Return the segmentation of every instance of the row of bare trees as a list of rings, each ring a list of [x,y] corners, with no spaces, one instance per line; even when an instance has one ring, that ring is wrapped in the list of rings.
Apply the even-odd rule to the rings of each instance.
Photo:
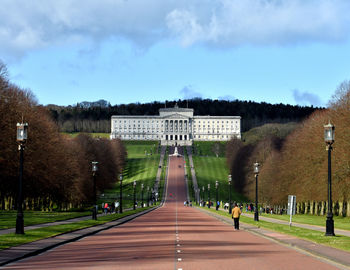
[[[323,135],[323,126],[330,121],[335,125],[335,142],[333,146],[332,161],[332,177],[333,201],[345,208],[346,202],[350,202],[350,85],[350,81],[345,81],[339,87],[332,99],[327,110],[316,111],[299,125],[289,135],[282,139],[273,135],[262,137],[258,142],[246,144],[238,140],[231,140],[227,146],[227,161],[235,182],[236,188],[245,194],[249,199],[254,200],[255,190],[253,168],[253,163],[257,161],[261,163],[261,171],[259,177],[259,193],[260,201],[271,205],[276,204],[285,205],[289,194],[296,195],[299,202],[327,202],[327,172],[328,172],[326,147]],[[342,212],[349,212],[346,208]],[[311,204],[310,209],[316,204]]]
[[[0,61],[0,128],[1,132],[0,141],[0,209],[12,209],[16,207],[16,201],[18,186],[19,164],[19,153],[16,141],[16,123],[23,121],[28,123],[28,138],[24,152],[24,167],[23,188],[26,207],[32,209],[51,209],[55,207],[64,208],[68,206],[82,206],[92,201],[93,192],[91,166],[91,161],[99,161],[99,166],[97,181],[97,189],[102,190],[109,187],[118,180],[118,175],[122,170],[126,154],[125,150],[120,140],[95,139],[87,135],[82,134],[74,138],[60,134],[57,126],[52,120],[46,108],[38,105],[34,96],[30,91],[21,89],[8,81],[6,68]]]

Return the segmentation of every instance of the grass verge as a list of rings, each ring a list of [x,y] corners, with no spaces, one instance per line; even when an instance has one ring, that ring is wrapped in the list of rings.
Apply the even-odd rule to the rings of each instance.
[[[0,235],[0,250],[39,240],[78,230],[81,229],[98,225],[102,224],[119,219],[125,216],[131,215],[135,213],[141,212],[152,207],[141,208],[131,211],[125,212],[121,214],[113,214],[100,217],[96,220],[87,220],[68,224],[52,226],[31,230],[25,231],[25,235],[19,235],[12,233],[10,234]]]
[[[326,216],[319,216],[304,214],[297,214],[292,217],[292,222],[304,224],[314,225],[321,226],[325,226],[326,222]],[[350,230],[350,217],[347,217],[333,216],[334,222],[335,229]],[[261,214],[261,216],[272,218],[289,222],[290,216],[285,214],[284,215],[268,214]]]
[[[39,224],[52,222],[65,220],[79,217],[84,216],[90,215],[91,213],[90,211],[80,212],[53,212],[31,211],[24,211],[24,226],[27,226]],[[0,211],[0,229],[5,229],[14,228],[16,225],[16,221],[17,211]]]
[[[218,181],[219,183],[219,191],[218,189],[219,196],[219,200],[225,202],[229,201],[229,194],[228,177],[229,171],[226,164],[226,158],[221,157],[205,156],[193,156],[193,160],[197,179],[198,185],[200,189],[200,196],[203,200],[203,194],[204,196],[204,200],[208,200],[208,184],[210,184],[211,189],[210,193],[211,201],[215,201],[215,182]],[[241,195],[233,190],[232,195],[232,201],[243,202],[247,200]],[[203,192],[202,187],[204,187],[204,195]]]
[[[142,199],[141,183],[144,185],[143,195],[144,203],[146,203],[149,195],[147,191],[148,186],[150,190],[154,185],[160,158],[160,154],[158,152],[158,142],[154,141],[123,141],[127,151],[127,162],[123,174],[123,208],[130,208],[133,204],[133,181],[137,183],[135,192],[136,196],[136,200],[139,204]],[[120,187],[118,181],[113,188],[105,190],[98,200],[98,205],[100,205],[104,202],[112,203],[114,201],[119,199],[119,193]]]

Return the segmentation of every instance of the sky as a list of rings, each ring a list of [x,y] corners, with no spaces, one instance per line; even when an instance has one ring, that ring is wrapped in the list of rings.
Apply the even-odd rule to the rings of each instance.
[[[321,106],[326,106],[340,83],[350,78],[350,1],[346,0],[153,0],[32,0],[0,0],[0,59],[7,67],[10,81],[23,88],[32,90],[40,104],[74,105],[78,102],[105,99],[113,105],[118,104],[198,98],[233,100],[250,100],[260,102]]]

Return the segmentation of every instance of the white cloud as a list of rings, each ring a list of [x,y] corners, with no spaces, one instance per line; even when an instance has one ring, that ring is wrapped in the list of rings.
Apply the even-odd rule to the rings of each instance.
[[[233,96],[231,95],[225,95],[224,96],[220,96],[219,95],[218,100],[233,101],[237,99]]]
[[[203,96],[202,94],[194,90],[192,86],[190,85],[183,87],[183,89],[181,89],[179,93],[185,100],[188,99],[198,98],[202,98]]]
[[[259,45],[264,44],[285,44],[316,41],[331,42],[348,38],[349,32],[349,20],[350,2],[346,0],[233,0],[149,0],[145,1],[131,0],[86,0],[82,1],[60,0],[38,0],[34,1],[20,0],[2,0],[0,14],[0,58],[8,55],[20,57],[30,51],[53,46],[59,46],[74,43],[82,43],[86,41],[100,43],[107,39],[114,38],[126,39],[141,47],[148,47],[162,39],[176,38],[184,46],[190,46],[197,43],[201,43],[217,47],[230,47],[245,44]]]
[[[348,38],[349,30],[349,16],[347,15],[350,10],[350,2],[343,0],[308,0],[310,1],[298,0],[282,1],[276,0],[221,0],[216,2],[212,14],[199,23],[200,14],[195,10],[182,9],[177,9],[171,12],[167,17],[167,24],[169,28],[180,40],[183,45],[186,46],[199,42],[221,47],[230,47],[245,44],[261,45],[262,44],[286,44],[313,41],[331,41],[344,39]]]
[[[293,91],[293,96],[296,103],[300,105],[308,105],[319,106],[323,106],[322,102],[320,98],[320,97],[315,94],[304,91],[305,92],[300,92],[300,91],[296,89],[294,90]]]

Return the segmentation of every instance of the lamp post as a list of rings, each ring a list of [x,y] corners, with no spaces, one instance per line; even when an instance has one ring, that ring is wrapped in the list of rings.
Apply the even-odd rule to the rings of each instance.
[[[218,191],[219,183],[217,180],[215,184],[216,190],[216,209],[217,211],[219,207],[218,202],[219,200],[218,195]]]
[[[97,212],[96,195],[96,173],[98,170],[98,162],[94,161],[92,161],[92,166],[93,184],[93,189],[94,203],[92,213],[92,218],[93,220],[97,220]]]
[[[258,181],[259,167],[259,163],[257,162],[255,163],[254,164],[254,169],[256,184],[256,193],[255,208],[254,219],[255,221],[259,221],[258,204]]]
[[[200,204],[200,188],[197,188],[196,192],[197,190],[197,205]]]
[[[24,228],[23,209],[22,207],[23,203],[23,192],[22,188],[23,176],[23,166],[24,158],[23,153],[26,141],[28,137],[28,124],[26,123],[17,123],[17,142],[19,143],[20,159],[19,175],[18,190],[18,201],[17,208],[16,229],[16,234],[24,234]]]
[[[141,187],[141,196],[142,200],[141,198],[142,204],[142,209],[144,207],[143,194],[144,189],[144,185],[142,182]]]
[[[147,207],[149,207],[149,203],[150,199],[149,192],[150,189],[148,185],[147,187]]]
[[[133,184],[133,210],[136,210],[136,182],[134,179]]]
[[[119,212],[120,214],[123,213],[122,204],[122,184],[123,176],[121,173],[119,178],[120,180],[120,205]]]
[[[204,190],[205,192],[205,188],[203,185],[202,187],[202,194],[203,206],[205,206],[205,200],[204,202],[205,198],[204,195],[205,197]]]
[[[210,184],[208,184],[208,207],[209,209],[211,204],[210,195]]]
[[[332,209],[332,199],[331,178],[331,158],[332,144],[334,143],[335,129],[334,124],[333,126],[330,122],[326,125],[324,125],[324,138],[326,145],[326,149],[328,152],[328,207],[326,225],[326,231],[325,235],[328,236],[335,236],[334,229],[334,223]]]
[[[231,214],[232,210],[232,200],[231,196],[232,192],[232,178],[231,174],[229,175],[228,175],[229,191],[229,214]]]

